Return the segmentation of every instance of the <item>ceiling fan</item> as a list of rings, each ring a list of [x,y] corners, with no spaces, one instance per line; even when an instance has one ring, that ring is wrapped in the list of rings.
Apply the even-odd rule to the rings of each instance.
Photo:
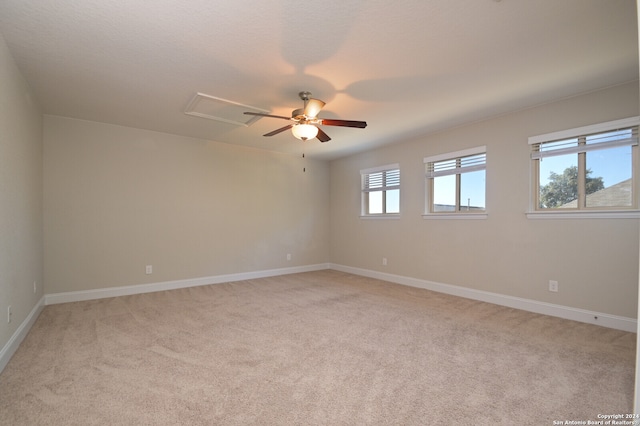
[[[311,98],[311,93],[304,91],[299,93],[299,97],[304,101],[304,107],[293,111],[291,117],[280,116],[253,112],[243,112],[247,115],[251,115],[283,119],[294,122],[293,123],[263,135],[268,137],[273,136],[287,130],[291,129],[294,136],[299,139],[304,141],[316,137],[322,142],[326,142],[332,139],[321,129],[316,125],[339,126],[344,127],[365,128],[368,124],[363,121],[332,119],[324,119],[316,117],[326,103],[320,100]]]

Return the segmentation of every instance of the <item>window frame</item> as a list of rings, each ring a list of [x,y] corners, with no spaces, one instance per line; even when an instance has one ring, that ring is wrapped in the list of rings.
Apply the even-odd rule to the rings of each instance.
[[[529,137],[528,142],[530,149],[530,186],[529,207],[526,214],[529,219],[568,218],[640,218],[639,201],[639,188],[638,181],[640,177],[638,170],[640,166],[640,148],[638,144],[637,130],[640,125],[640,116],[606,122]],[[628,207],[623,206],[597,207],[587,207],[585,201],[587,194],[585,188],[587,167],[586,162],[586,153],[602,149],[610,149],[623,145],[632,147],[632,164],[631,168],[632,192],[632,205]],[[540,147],[546,143],[552,143],[572,139],[578,140],[578,144],[575,148],[567,149],[566,153],[577,153],[578,181],[578,199],[575,208],[540,208],[540,159],[549,156],[561,155],[563,154],[540,154]],[[608,142],[602,142],[600,146],[586,144],[586,138],[598,134],[635,128],[629,142],[621,143],[613,141],[607,146]]]
[[[423,160],[425,171],[425,203],[423,217],[425,219],[486,219],[488,215],[486,204],[486,180],[487,158],[487,149],[485,145],[463,150],[426,157]],[[448,175],[455,175],[456,179],[456,203],[454,211],[434,211],[434,187],[435,171],[431,171],[432,165],[443,161],[456,161],[456,165],[455,172],[449,172]],[[462,174],[476,171],[485,170],[485,208],[481,210],[471,211],[460,210],[461,200],[461,178]],[[462,165],[462,159],[473,156],[484,155],[484,161],[481,165],[468,166],[466,167]]]
[[[360,170],[361,182],[361,206],[360,217],[370,219],[396,219],[400,217],[400,195],[399,196],[398,205],[399,213],[386,213],[386,193],[390,190],[398,190],[400,194],[401,187],[400,172],[400,168],[398,163],[394,163],[381,166],[370,168]],[[382,213],[369,213],[369,194],[372,192],[382,192]],[[377,173],[383,173],[383,186],[378,189],[376,188],[372,190],[366,187],[367,178],[368,176]],[[398,174],[397,185],[386,186],[386,173],[396,171]]]

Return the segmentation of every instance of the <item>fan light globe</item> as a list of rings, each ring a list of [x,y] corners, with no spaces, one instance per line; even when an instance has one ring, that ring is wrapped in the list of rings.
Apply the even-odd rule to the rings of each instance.
[[[295,137],[301,140],[305,140],[312,139],[316,137],[318,133],[318,129],[316,126],[309,124],[297,124],[292,127],[292,132]]]

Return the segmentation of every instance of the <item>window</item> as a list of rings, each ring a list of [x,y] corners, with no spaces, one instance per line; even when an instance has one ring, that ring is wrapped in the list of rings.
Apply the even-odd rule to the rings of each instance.
[[[637,117],[528,138],[532,149],[532,210],[539,212],[581,212],[633,210],[637,208],[636,172],[638,159],[638,125],[640,121]]]
[[[361,212],[363,216],[387,216],[398,215],[400,212],[400,172],[398,164],[393,164],[376,168],[361,170],[362,188],[362,207]]]
[[[426,171],[426,198],[425,217],[434,217],[450,215],[464,216],[480,218],[486,211],[485,195],[486,185],[485,173],[486,165],[486,147],[482,146],[466,150],[430,157],[424,159]]]

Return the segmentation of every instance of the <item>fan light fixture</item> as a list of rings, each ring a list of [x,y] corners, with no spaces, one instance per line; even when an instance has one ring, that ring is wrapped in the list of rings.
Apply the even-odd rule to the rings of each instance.
[[[315,138],[318,133],[318,129],[316,126],[309,124],[297,124],[292,127],[292,132],[295,137],[303,141]]]
[[[292,111],[291,117],[255,112],[244,111],[244,114],[249,115],[281,119],[289,121],[293,123],[264,134],[265,137],[270,137],[281,133],[291,129],[292,133],[297,139],[305,141],[315,138],[324,143],[332,140],[325,132],[315,125],[351,127],[354,128],[365,128],[368,124],[364,121],[334,119],[323,119],[316,117],[326,103],[320,100],[311,98],[311,92],[300,92],[299,97],[304,101],[304,107],[296,110]]]

